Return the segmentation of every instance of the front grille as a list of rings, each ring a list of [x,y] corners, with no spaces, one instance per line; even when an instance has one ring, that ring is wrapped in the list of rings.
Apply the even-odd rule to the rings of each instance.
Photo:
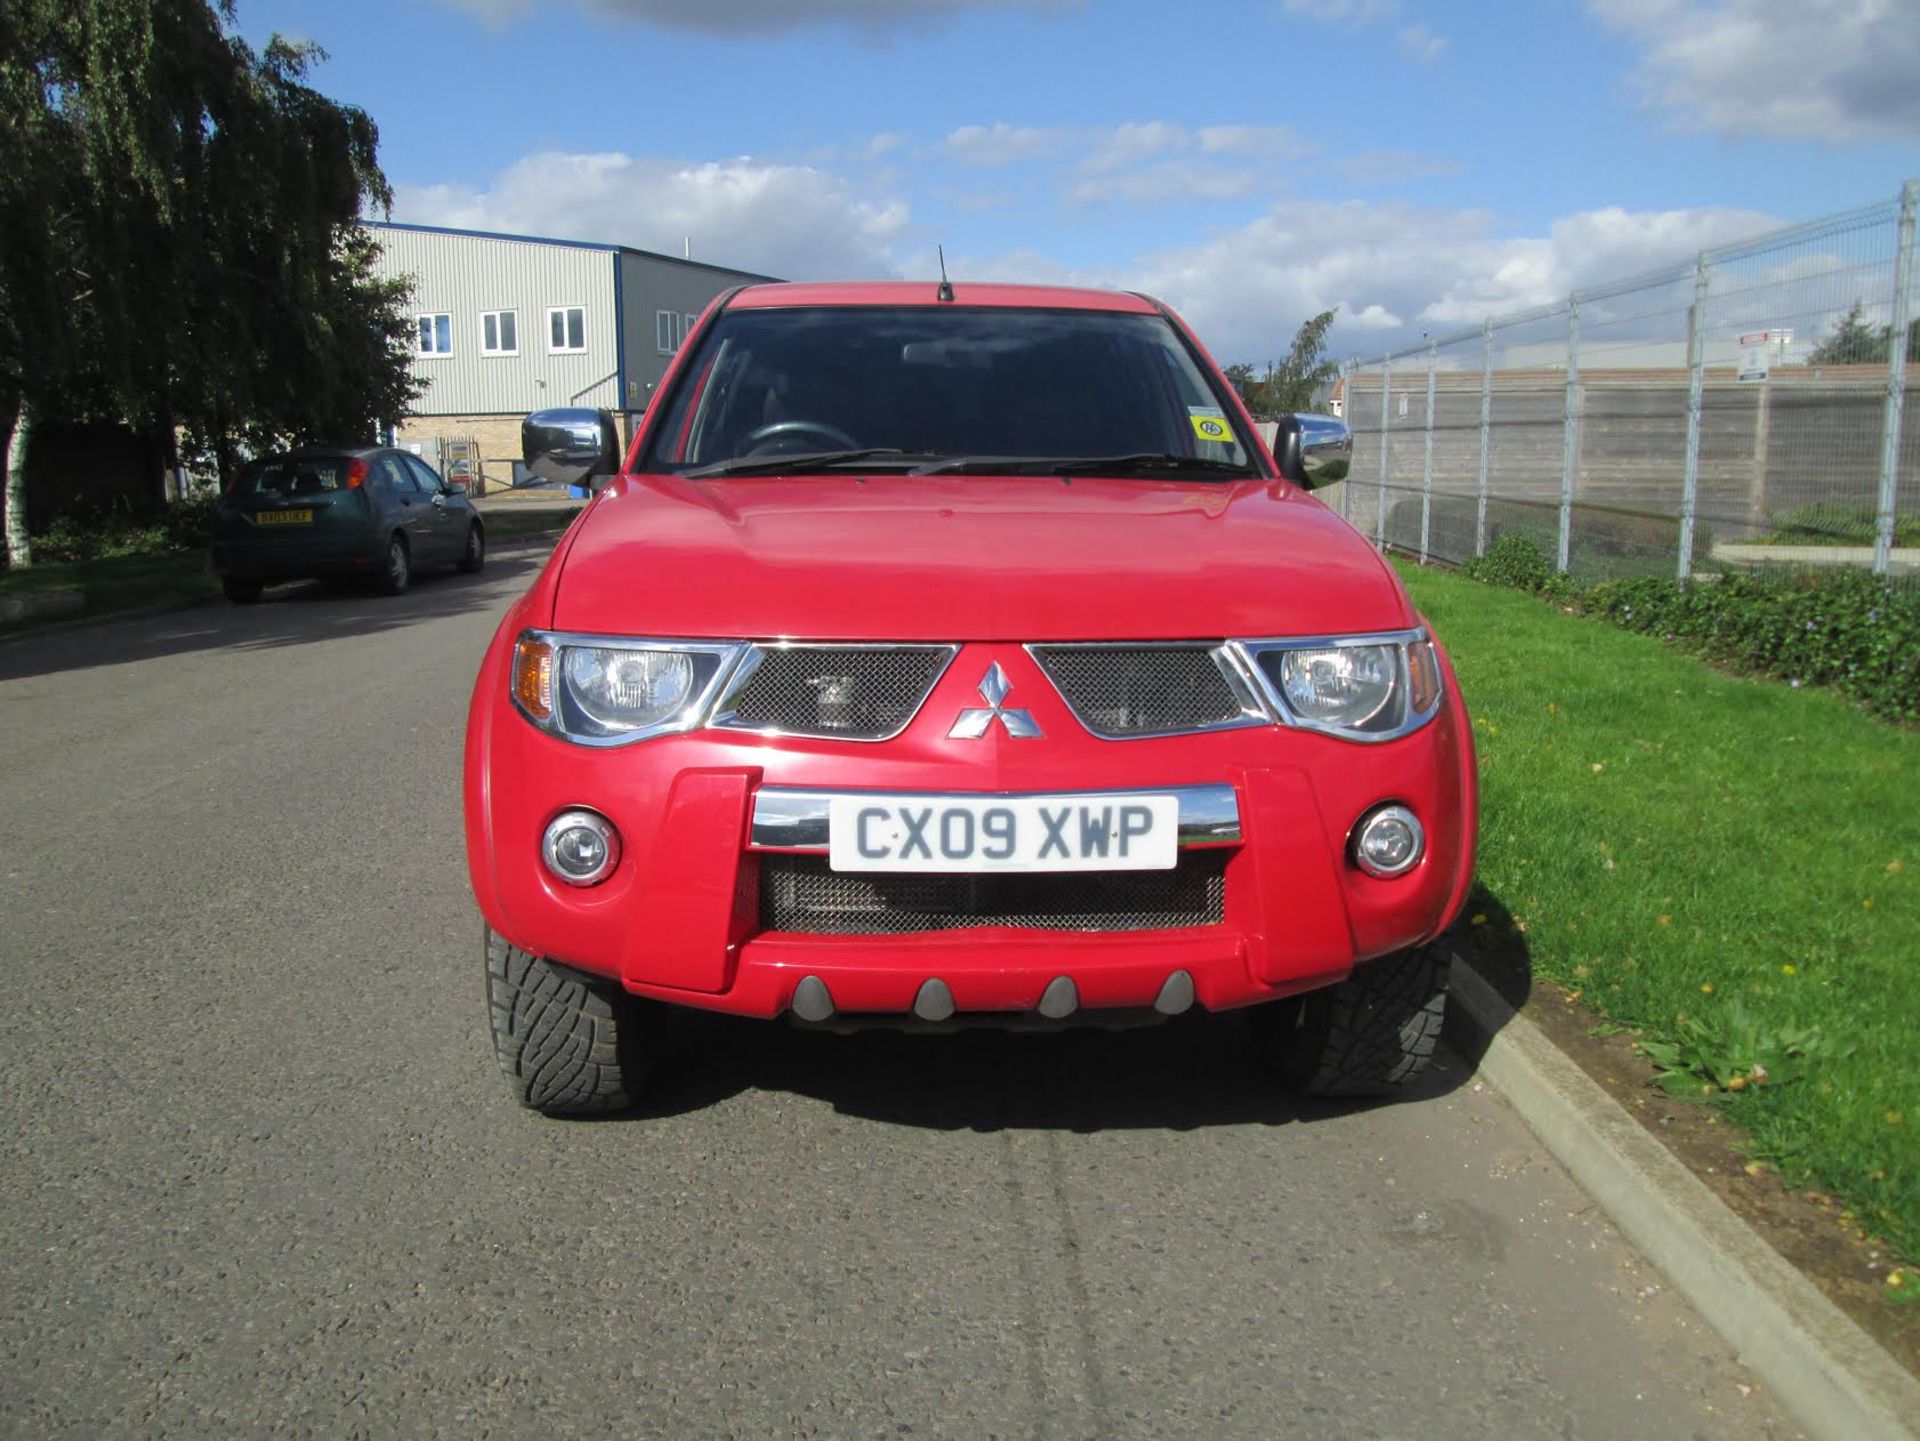
[[[1033,655],[1082,724],[1098,736],[1113,738],[1196,732],[1241,723],[1252,706],[1216,658],[1218,647],[1202,645],[1138,646],[1033,646]]]
[[[766,930],[833,935],[902,934],[992,926],[1091,932],[1152,931],[1220,924],[1222,920],[1226,850],[1184,851],[1172,870],[992,875],[836,873],[823,856],[770,854],[760,860],[760,925]]]
[[[931,690],[953,653],[948,646],[829,647],[827,646],[755,647],[745,679],[723,704],[716,724],[728,727],[837,738],[871,740],[887,738],[903,730]]]

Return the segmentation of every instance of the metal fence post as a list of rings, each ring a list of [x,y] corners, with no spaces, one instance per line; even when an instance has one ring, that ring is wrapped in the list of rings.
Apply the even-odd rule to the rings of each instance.
[[[1480,444],[1476,505],[1475,557],[1484,554],[1486,547],[1492,396],[1493,353],[1492,344],[1492,321],[1490,316],[1483,321],[1483,371],[1481,395]]]
[[[1380,453],[1377,503],[1375,522],[1375,539],[1377,548],[1384,549],[1385,539],[1386,500],[1389,461],[1391,351],[1382,357]]]
[[[1569,296],[1569,318],[1565,397],[1563,419],[1563,471],[1558,524],[1557,570],[1564,575],[1570,569],[1572,506],[1579,453],[1579,341],[1580,307],[1578,293]]]
[[[1419,558],[1421,564],[1427,563],[1430,541],[1436,387],[1436,342],[1429,336],[1428,353],[1422,495]]]
[[[1908,180],[1902,190],[1888,356],[1887,390],[1883,410],[1883,441],[1880,466],[1873,571],[1878,574],[1888,573],[1896,526],[1896,509],[1909,333],[1913,320],[1916,201],[1920,196],[1920,181]]]
[[[1677,579],[1684,584],[1690,575],[1696,516],[1704,381],[1705,337],[1709,280],[1709,254],[1703,249],[1697,259],[1694,300],[1689,312],[1688,343],[1688,360],[1690,376]]]
[[[1343,417],[1349,427],[1349,434],[1357,417],[1355,413],[1357,409],[1355,395],[1354,377],[1358,361],[1349,361],[1342,364],[1341,390]],[[1340,482],[1340,512],[1343,519],[1350,522],[1351,466],[1349,464],[1349,474]]]

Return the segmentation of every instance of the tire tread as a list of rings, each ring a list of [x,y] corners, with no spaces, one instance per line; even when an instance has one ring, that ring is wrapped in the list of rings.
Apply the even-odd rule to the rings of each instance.
[[[515,947],[489,930],[486,935],[487,986],[492,1037],[501,1067],[522,1104],[549,1115],[609,1113],[629,1107],[637,1078],[624,1045],[625,998]]]

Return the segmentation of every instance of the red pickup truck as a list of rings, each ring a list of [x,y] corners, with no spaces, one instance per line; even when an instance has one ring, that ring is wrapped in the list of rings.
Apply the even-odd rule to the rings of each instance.
[[[672,367],[624,455],[605,412],[543,411],[526,422],[526,459],[540,474],[596,492],[531,589],[510,608],[480,668],[465,738],[465,805],[470,878],[484,918],[493,1041],[519,1100],[550,1114],[625,1107],[649,1073],[649,1018],[663,1003],[832,1027],[1116,1024],[1242,1006],[1282,1078],[1317,1093],[1374,1092],[1409,1080],[1437,1043],[1449,968],[1438,938],[1464,904],[1474,863],[1476,780],[1471,731],[1444,651],[1381,556],[1308,489],[1344,473],[1352,441],[1337,420],[1289,417],[1271,450],[1205,350],[1168,307],[1138,295],[1003,285],[878,283],[755,285],[714,301]]]

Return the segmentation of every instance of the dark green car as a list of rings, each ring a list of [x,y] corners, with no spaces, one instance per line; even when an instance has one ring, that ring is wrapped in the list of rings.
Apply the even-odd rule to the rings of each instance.
[[[461,484],[448,485],[418,457],[389,447],[305,449],[256,459],[218,503],[212,561],[228,598],[238,604],[256,603],[265,584],[297,579],[364,575],[391,595],[406,591],[416,570],[450,564],[465,572],[479,572],[486,556],[484,524]]]

